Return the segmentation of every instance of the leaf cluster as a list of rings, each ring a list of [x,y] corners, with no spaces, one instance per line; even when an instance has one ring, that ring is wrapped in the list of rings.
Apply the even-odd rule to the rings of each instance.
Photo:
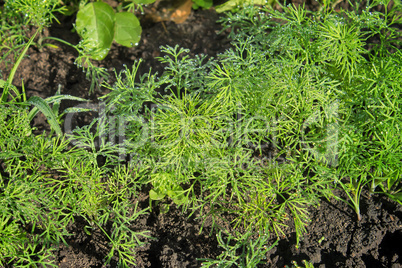
[[[140,39],[141,31],[140,23],[137,17],[132,12],[121,12],[115,13],[111,6],[103,2],[92,2],[80,7],[77,15],[75,27],[78,34],[82,37],[85,44],[83,48],[94,60],[101,60],[105,58],[109,51],[113,40],[122,45],[129,47],[137,45]]]
[[[29,266],[35,264],[34,252],[41,252],[41,264],[51,265],[52,245],[63,242],[68,234],[62,227],[82,217],[88,223],[83,231],[88,235],[99,229],[111,244],[106,259],[109,263],[116,256],[122,266],[136,265],[133,249],[143,244],[141,237],[148,237],[146,231],[135,231],[130,227],[145,211],[130,203],[140,189],[149,188],[150,209],[157,207],[164,213],[173,205],[179,206],[188,216],[196,215],[200,221],[212,223],[223,252],[214,260],[204,260],[206,265],[254,267],[263,261],[269,248],[269,239],[288,235],[291,225],[296,230],[296,247],[300,243],[309,221],[308,209],[319,204],[320,198],[336,197],[331,191],[337,186],[345,191],[349,203],[360,219],[360,198],[365,187],[373,193],[382,193],[401,203],[401,74],[400,32],[393,26],[401,22],[400,6],[384,3],[385,13],[373,10],[381,2],[375,1],[363,8],[356,5],[353,11],[333,11],[331,1],[326,1],[318,12],[308,12],[301,7],[283,6],[283,12],[249,6],[221,20],[225,27],[232,27],[233,47],[216,58],[188,57],[188,50],[177,47],[162,47],[160,60],[166,71],[160,75],[150,72],[137,78],[138,63],[116,75],[116,84],[103,83],[111,91],[102,98],[105,106],[101,116],[89,125],[76,129],[67,137],[52,138],[46,135],[33,135],[29,124],[31,117],[24,96],[10,86],[12,80],[2,81],[0,85],[18,96],[8,103],[9,92],[3,93],[0,115],[5,123],[0,130],[0,157],[5,170],[1,174],[0,247],[6,253],[0,262]],[[46,105],[50,120],[62,97],[53,97],[36,103]],[[69,142],[76,147],[68,149]]]
[[[153,188],[150,193],[151,200],[162,200],[167,197],[186,211],[197,212],[204,219],[211,218],[214,223],[224,221],[231,215],[230,225],[236,229],[242,227],[245,231],[284,235],[291,220],[296,228],[297,245],[309,220],[307,207],[318,204],[320,196],[331,197],[334,185],[344,189],[349,197],[348,203],[353,207],[360,219],[359,201],[363,186],[368,185],[398,200],[400,177],[399,152],[400,144],[399,126],[400,73],[399,33],[393,26],[400,21],[398,5],[381,13],[373,10],[381,2],[375,1],[362,9],[357,5],[353,11],[331,11],[329,2],[316,13],[309,13],[301,7],[287,6],[281,12],[253,7],[247,7],[221,21],[226,27],[233,27],[234,46],[216,59],[188,58],[186,49],[163,47],[161,51],[167,54],[159,59],[166,67],[165,72],[158,78],[150,74],[143,75],[138,83],[134,82],[135,68],[125,76],[118,76],[118,81],[105,98],[110,115],[121,116],[120,121],[129,131],[124,132],[126,153],[134,159],[139,159],[145,168],[145,175]]]
[[[71,140],[64,137],[54,138],[47,135],[34,135],[30,126],[28,111],[21,107],[1,104],[0,118],[8,124],[1,124],[0,147],[0,157],[3,168],[0,179],[0,249],[2,253],[0,259],[1,266],[10,265],[21,267],[44,266],[56,266],[54,255],[58,244],[62,243],[67,244],[66,237],[72,235],[66,227],[70,226],[80,219],[85,219],[87,226],[81,231],[90,236],[92,231],[99,230],[107,237],[109,248],[104,260],[109,264],[116,256],[121,266],[135,265],[135,253],[132,249],[141,246],[144,242],[139,238],[148,237],[147,231],[134,231],[130,226],[147,210],[141,210],[130,201],[137,195],[138,175],[131,167],[116,166],[117,161],[112,152],[113,144],[102,144],[102,149],[98,151],[96,142],[99,137],[99,131],[93,134],[86,128],[77,130],[72,137],[88,147],[68,149]],[[100,164],[99,156],[107,159],[104,165]]]

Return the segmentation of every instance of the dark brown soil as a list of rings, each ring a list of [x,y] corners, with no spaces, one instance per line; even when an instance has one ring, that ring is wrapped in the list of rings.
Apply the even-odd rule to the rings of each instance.
[[[402,207],[384,196],[372,196],[364,195],[361,202],[362,220],[358,222],[352,209],[343,202],[334,200],[323,200],[318,208],[311,208],[311,223],[307,229],[307,233],[297,250],[294,232],[281,239],[276,247],[269,251],[266,264],[260,267],[278,267],[291,266],[291,261],[309,260],[316,267],[402,267]],[[160,45],[178,46],[189,48],[191,56],[202,53],[211,56],[215,56],[230,47],[230,41],[226,38],[227,32],[220,33],[221,27],[216,22],[219,16],[212,10],[197,10],[192,13],[185,23],[178,25],[172,22],[160,22],[142,21],[143,33],[138,47],[128,48],[114,45],[106,59],[98,64],[111,72],[123,69],[123,65],[131,66],[135,60],[143,59],[138,74],[147,73],[151,67],[153,72],[162,72],[163,68],[154,57],[161,56]],[[215,235],[210,235],[210,225],[206,225],[200,235],[201,222],[193,217],[189,217],[172,205],[168,213],[164,214],[155,209],[147,215],[139,219],[135,226],[136,230],[149,230],[152,237],[148,245],[138,250],[137,259],[137,267],[201,267],[197,258],[213,258],[220,254],[221,250],[218,245]],[[22,78],[28,96],[36,95],[46,97],[54,95],[59,85],[63,94],[69,94],[97,101],[98,97],[106,93],[103,88],[92,94],[88,93],[90,82],[85,79],[85,74],[73,64],[76,55],[75,51],[66,46],[57,44],[60,48],[45,47],[41,49],[31,48],[28,53],[29,57],[22,61],[14,81],[14,85],[21,86]],[[104,258],[108,251],[107,239],[99,231],[88,235],[83,231],[84,221],[79,219],[73,225],[67,227],[74,235],[68,238],[68,246],[61,244],[56,256],[60,267],[105,267]],[[74,17],[60,17],[61,24],[55,24],[44,35],[58,37],[75,44],[79,41],[78,35],[71,32]],[[44,117],[37,117],[34,124],[41,132],[47,125]],[[147,190],[144,190],[139,201],[142,208],[146,208],[148,204]],[[310,2],[311,7],[317,6],[314,0]],[[91,118],[80,118],[84,122],[88,122]],[[107,267],[115,267],[117,263],[113,262]],[[3,75],[7,77],[7,70],[3,70]],[[74,104],[66,102],[65,107]]]

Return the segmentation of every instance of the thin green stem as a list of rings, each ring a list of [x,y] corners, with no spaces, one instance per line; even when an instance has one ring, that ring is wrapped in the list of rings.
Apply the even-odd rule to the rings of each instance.
[[[27,51],[33,42],[37,34],[42,31],[42,27],[39,27],[34,34],[29,40],[27,44],[25,46],[13,67],[12,68],[11,70],[2,94],[1,98],[1,102],[3,103],[7,102],[7,101],[9,94],[9,87],[12,86],[13,79],[18,68],[21,62]]]

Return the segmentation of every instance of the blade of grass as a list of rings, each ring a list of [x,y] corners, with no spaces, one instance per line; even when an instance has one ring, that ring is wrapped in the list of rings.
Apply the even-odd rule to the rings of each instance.
[[[65,100],[66,100],[87,101],[89,101],[88,100],[78,97],[67,95],[57,95],[44,99],[40,99],[46,102],[48,105],[52,103],[57,103],[58,101]],[[38,106],[35,106],[30,112],[28,117],[30,122],[33,119],[39,111],[40,110]],[[53,114],[56,115],[55,111],[52,110]]]
[[[58,125],[56,117],[53,111],[45,100],[37,96],[32,96],[27,102],[35,106],[44,114],[52,128],[53,128],[58,136],[62,136],[62,131],[59,125]]]
[[[42,27],[39,27],[32,37],[31,37],[26,45],[22,51],[21,55],[18,58],[16,62],[12,68],[10,72],[10,74],[6,82],[0,83],[0,86],[4,86],[4,89],[1,98],[0,102],[7,102],[8,95],[9,91],[9,87],[11,86],[14,76],[18,68],[18,67],[27,51],[33,42],[36,36],[42,29]]]

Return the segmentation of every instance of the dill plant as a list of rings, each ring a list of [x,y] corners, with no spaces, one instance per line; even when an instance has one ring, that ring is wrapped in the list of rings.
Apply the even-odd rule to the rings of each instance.
[[[264,34],[259,29],[251,30],[257,36],[258,44],[266,49],[278,63],[272,77],[277,77],[276,73],[281,71],[280,79],[275,79],[276,87],[280,89],[279,100],[283,97],[287,99],[285,103],[277,102],[274,107],[280,107],[279,125],[287,128],[287,132],[303,137],[301,143],[291,135],[276,135],[276,142],[282,140],[286,146],[290,145],[293,151],[300,146],[318,161],[309,161],[309,166],[324,178],[332,177],[346,192],[352,206],[360,219],[359,201],[363,186],[370,184],[372,189],[384,184],[380,183],[384,169],[390,171],[392,179],[382,179],[397,187],[399,170],[395,165],[399,158],[394,148],[400,146],[400,139],[397,133],[392,139],[384,133],[392,132],[399,125],[398,102],[399,87],[392,81],[398,81],[400,75],[398,71],[400,39],[393,25],[400,20],[399,5],[394,5],[390,10],[385,2],[386,9],[384,13],[376,12],[371,9],[382,3],[374,1],[361,10],[357,3],[353,11],[342,11],[334,13],[323,7],[319,13],[309,15],[304,9],[291,6],[285,7],[285,13],[272,12],[269,16],[286,21],[284,25],[276,27],[267,23],[265,29],[271,29],[266,42],[262,41]],[[229,21],[232,25],[255,24],[260,20],[252,15],[257,12],[253,8],[243,9],[241,15],[231,16]],[[306,87],[308,90],[288,92],[289,85]],[[381,107],[388,111],[385,116],[383,111],[372,112],[374,107]],[[236,38],[248,38],[243,31],[238,31]],[[298,98],[305,96],[304,102],[299,105],[294,104]],[[388,73],[383,72],[380,80],[377,72],[385,68]],[[285,109],[290,106],[298,109],[295,115],[291,109]],[[379,38],[379,43],[369,43],[373,38]],[[286,64],[296,66],[293,70],[285,68]],[[324,114],[314,108],[317,103],[320,110],[324,110]],[[398,201],[398,195],[387,194]],[[303,122],[302,126],[297,126],[296,121]],[[390,153],[395,161],[386,157]],[[307,117],[298,117],[306,112]],[[384,108],[387,102],[389,108]],[[384,121],[392,123],[386,125]],[[390,81],[385,83],[377,81]],[[389,35],[384,33],[389,30]],[[313,114],[309,113],[312,108]]]
[[[21,267],[52,266],[57,267],[55,253],[60,243],[67,245],[67,237],[72,235],[66,227],[73,226],[77,219],[84,219],[87,224],[82,231],[90,236],[93,229],[100,230],[109,241],[109,251],[104,261],[109,264],[116,256],[118,264],[122,266],[135,265],[135,248],[143,244],[139,237],[149,237],[146,231],[134,231],[129,227],[138,217],[146,212],[127,200],[127,196],[121,195],[119,187],[129,185],[132,190],[127,193],[130,198],[136,195],[136,181],[123,178],[119,175],[115,175],[110,167],[118,163],[113,144],[106,143],[100,137],[107,126],[98,129],[94,133],[90,132],[92,125],[76,130],[68,139],[60,129],[61,116],[69,112],[79,112],[86,109],[70,108],[59,114],[60,101],[64,99],[86,101],[79,98],[58,93],[54,96],[44,99],[34,96],[27,100],[23,86],[21,92],[12,84],[15,73],[26,52],[39,35],[38,45],[45,40],[41,35],[44,27],[48,27],[55,18],[53,13],[64,10],[58,1],[6,1],[1,17],[7,20],[2,21],[1,50],[6,52],[2,59],[7,61],[12,53],[19,53],[6,81],[0,80],[0,85],[3,89],[0,106],[0,116],[2,120],[0,140],[0,159],[3,171],[0,175],[0,198],[1,202],[0,219],[0,266],[7,265]],[[47,134],[35,135],[30,123],[39,110],[46,116],[57,137]],[[102,74],[103,69],[95,68],[88,60],[89,55],[85,55],[85,43],[74,46],[81,55],[76,59],[79,64],[85,62],[92,75]],[[25,41],[26,31],[13,31],[19,27],[26,29],[33,25],[36,31],[26,44],[18,44]],[[108,183],[119,186],[109,189],[104,182],[109,175]],[[100,158],[106,159],[104,164],[99,163]],[[80,146],[71,148],[70,143]],[[30,111],[25,108],[35,105]],[[125,174],[121,168],[118,173]],[[17,23],[10,27],[9,23]],[[56,39],[64,43],[69,44],[62,40]],[[97,83],[101,81],[92,80]]]
[[[2,210],[0,212],[0,247],[1,251],[0,264],[22,267],[31,267],[35,265],[56,266],[54,257],[55,247],[61,243],[67,244],[66,237],[71,235],[65,228],[74,224],[78,217],[85,219],[88,225],[82,229],[87,235],[91,235],[90,229],[98,228],[110,241],[110,250],[106,257],[106,263],[110,262],[114,256],[118,256],[118,263],[124,266],[135,264],[135,248],[143,244],[138,237],[148,237],[146,231],[134,231],[128,226],[147,210],[132,209],[132,203],[115,193],[118,189],[107,190],[103,179],[110,174],[109,184],[129,183],[118,176],[111,175],[111,168],[119,163],[113,144],[105,142],[101,137],[108,125],[98,127],[93,134],[91,129],[95,121],[88,126],[78,129],[68,138],[62,133],[59,120],[63,114],[59,115],[60,101],[64,99],[83,100],[72,96],[57,94],[44,100],[35,96],[27,100],[23,89],[21,93],[11,84],[16,69],[24,54],[34,39],[35,34],[24,47],[24,51],[18,58],[7,81],[0,80],[0,86],[4,88],[0,105],[1,109],[0,117],[4,123],[0,127],[0,158],[3,170],[0,176]],[[51,134],[35,135],[30,123],[39,110],[43,112],[58,136],[53,138]],[[135,181],[131,181],[131,197],[136,194]],[[81,112],[81,108],[70,108],[64,112]],[[25,108],[32,104],[36,105],[30,111]],[[78,147],[69,148],[71,143],[76,143]],[[118,199],[118,206],[109,207],[110,203],[115,205]],[[100,158],[106,159],[102,166]],[[15,95],[9,94],[10,89]]]
[[[223,238],[223,234],[221,231],[216,235],[219,245],[223,248],[223,252],[215,260],[211,259],[203,259],[202,267],[233,267],[234,265],[240,267],[255,267],[259,264],[261,264],[266,257],[266,253],[274,247],[278,243],[274,243],[269,247],[266,246],[268,238],[267,236],[260,236],[254,240],[251,233],[241,234],[237,234],[237,236],[227,235],[227,237]]]
[[[345,191],[349,199],[348,203],[355,209],[358,219],[360,219],[360,198],[363,188],[368,184],[373,191],[378,185],[387,188],[388,181],[395,188],[399,183],[399,169],[395,164],[400,159],[395,150],[400,144],[400,135],[393,131],[400,125],[399,112],[399,96],[400,90],[399,81],[400,75],[398,67],[400,63],[400,36],[393,26],[400,21],[400,6],[396,4],[390,8],[389,2],[385,3],[374,1],[361,9],[357,3],[353,11],[340,11],[335,14],[327,11],[309,16],[302,10],[287,6],[288,13],[272,13],[276,17],[289,22],[283,27],[273,29],[270,35],[282,41],[268,43],[267,48],[283,57],[295,59],[301,63],[303,70],[308,70],[309,75],[315,79],[321,79],[320,88],[327,90],[325,97],[334,96],[330,101],[335,109],[323,107],[326,117],[315,115],[311,123],[311,117],[305,121],[303,144],[306,150],[306,137],[308,142],[317,146],[311,151],[315,157],[321,155],[317,145],[322,148],[326,145],[325,151],[332,147],[335,158],[313,162],[313,169],[324,178],[332,177]],[[372,9],[380,4],[384,4],[385,12],[381,13]],[[399,201],[398,188],[393,194],[383,191],[389,196]],[[326,124],[327,133],[319,131],[323,122]],[[328,129],[331,123],[335,128],[331,135]],[[389,179],[382,177],[385,171]],[[381,40],[378,42],[370,43],[375,39]],[[395,133],[391,139],[388,133]],[[374,111],[377,107],[382,109]]]
[[[52,137],[46,134],[34,135],[30,123],[28,111],[22,106],[1,103],[0,120],[7,123],[0,126],[1,134],[0,157],[3,169],[0,178],[0,198],[1,202],[0,217],[0,249],[2,253],[0,259],[1,266],[11,265],[21,267],[44,266],[57,266],[55,262],[55,251],[60,243],[68,244],[67,237],[72,235],[67,227],[75,224],[78,218],[85,219],[87,224],[82,231],[89,235],[96,229],[101,230],[110,244],[105,261],[109,262],[116,256],[120,265],[126,266],[135,264],[135,248],[143,244],[139,237],[148,237],[147,231],[133,231],[130,226],[138,217],[146,212],[130,201],[137,193],[137,183],[134,168],[124,167],[113,168],[118,162],[118,157],[111,152],[112,145],[103,144],[102,149],[98,151],[96,142],[100,132],[91,133],[88,127],[74,131],[74,139],[80,141],[81,148],[68,148],[71,141],[65,137]],[[99,155],[108,160],[102,166],[99,162]],[[105,184],[106,176],[108,184]]]
[[[186,210],[201,211],[204,217],[221,218],[227,213],[234,215],[234,220],[229,223],[235,228],[242,226],[249,232],[271,233],[282,236],[290,219],[295,223],[298,242],[308,221],[308,206],[318,204],[319,196],[331,194],[328,189],[332,181],[320,179],[316,176],[307,177],[302,176],[308,169],[311,158],[306,150],[297,151],[303,147],[300,140],[303,132],[303,122],[317,112],[324,117],[324,111],[335,97],[326,97],[321,90],[321,85],[333,86],[324,79],[318,81],[310,76],[310,68],[299,74],[302,64],[296,60],[275,59],[251,37],[234,42],[234,48],[205,63],[209,68],[200,68],[197,59],[192,60],[182,54],[187,51],[176,48],[162,48],[167,55],[160,60],[167,65],[167,70],[155,83],[167,92],[158,96],[155,90],[152,94],[153,109],[144,106],[144,100],[139,99],[141,106],[137,105],[133,113],[140,121],[126,121],[127,129],[137,128],[137,132],[127,132],[125,144],[130,148],[127,152],[147,163],[149,170],[149,181],[153,186],[149,197],[157,200],[169,196]],[[131,83],[133,72],[126,72],[126,78],[118,76],[118,80],[109,95],[105,96],[108,111],[116,117],[120,111],[127,111],[133,106],[131,99],[124,96],[142,96],[148,89],[146,80],[155,81],[153,76],[149,75],[142,78],[140,83]],[[277,151],[270,161],[275,162],[281,157],[290,163],[271,169],[261,168],[262,162],[251,156],[255,153],[261,153],[271,143]],[[135,146],[139,135],[142,147]],[[311,92],[302,90],[307,87],[312,88]],[[200,194],[195,190],[200,185]],[[130,82],[129,88],[123,85]],[[173,198],[182,195],[186,198]]]
[[[5,118],[12,118],[2,129],[2,158],[7,176],[1,178],[3,202],[0,226],[2,248],[7,248],[7,254],[0,261],[30,266],[37,260],[31,257],[34,252],[42,252],[40,260],[51,266],[52,245],[66,241],[62,227],[82,216],[88,224],[83,231],[90,235],[94,229],[101,230],[110,242],[110,251],[106,258],[108,262],[117,256],[122,266],[135,265],[134,248],[142,245],[140,237],[148,237],[145,231],[133,231],[129,226],[145,211],[130,203],[138,190],[150,185],[150,208],[162,203],[162,208],[175,204],[189,215],[196,214],[204,221],[211,220],[223,253],[215,260],[204,260],[206,266],[257,265],[265,259],[269,239],[289,235],[289,225],[295,226],[296,237],[295,246],[299,245],[309,221],[309,207],[318,205],[321,197],[331,198],[334,186],[343,189],[349,203],[360,219],[360,197],[365,186],[373,193],[382,193],[400,202],[401,146],[400,125],[401,59],[399,33],[392,25],[400,22],[399,5],[388,10],[389,0],[384,3],[386,10],[383,14],[372,9],[381,2],[374,1],[362,9],[357,5],[352,11],[333,12],[329,7],[333,4],[329,0],[317,13],[309,13],[301,7],[284,6],[282,12],[254,7],[246,7],[222,20],[224,27],[232,27],[233,47],[215,59],[202,56],[190,58],[187,50],[177,47],[161,47],[165,56],[158,59],[167,67],[162,75],[149,73],[137,78],[138,63],[118,74],[114,85],[103,84],[112,91],[104,96],[105,108],[101,118],[84,127],[75,129],[66,139],[32,135],[27,110],[8,104],[1,114]],[[68,142],[75,144],[76,148],[67,151]]]
[[[282,7],[284,12],[254,7],[246,7],[220,21],[226,28],[232,27],[233,47],[215,59],[189,58],[186,50],[175,47],[162,47],[165,56],[159,59],[167,68],[159,77],[149,74],[140,77],[140,82],[133,82],[137,66],[125,71],[126,77],[119,75],[111,93],[103,97],[112,116],[125,115],[121,119],[126,128],[124,145],[128,154],[143,166],[145,181],[152,185],[150,199],[161,201],[168,198],[191,214],[196,212],[204,221],[209,217],[218,229],[223,227],[216,224],[218,219],[226,221],[234,229],[243,228],[244,232],[279,237],[286,234],[291,220],[295,226],[297,247],[309,221],[308,213],[309,207],[318,205],[321,197],[333,197],[332,190],[336,187],[343,189],[348,197],[347,201],[360,217],[360,200],[362,191],[368,184],[372,191],[382,192],[399,201],[400,163],[399,106],[400,72],[399,32],[392,26],[400,21],[398,4],[388,10],[389,2],[372,1],[362,9],[357,3],[352,10],[334,12],[331,8],[336,2],[326,1],[320,10],[314,13],[292,5]],[[374,7],[383,4],[388,8],[384,13],[373,11]],[[370,43],[377,37],[381,42]]]

